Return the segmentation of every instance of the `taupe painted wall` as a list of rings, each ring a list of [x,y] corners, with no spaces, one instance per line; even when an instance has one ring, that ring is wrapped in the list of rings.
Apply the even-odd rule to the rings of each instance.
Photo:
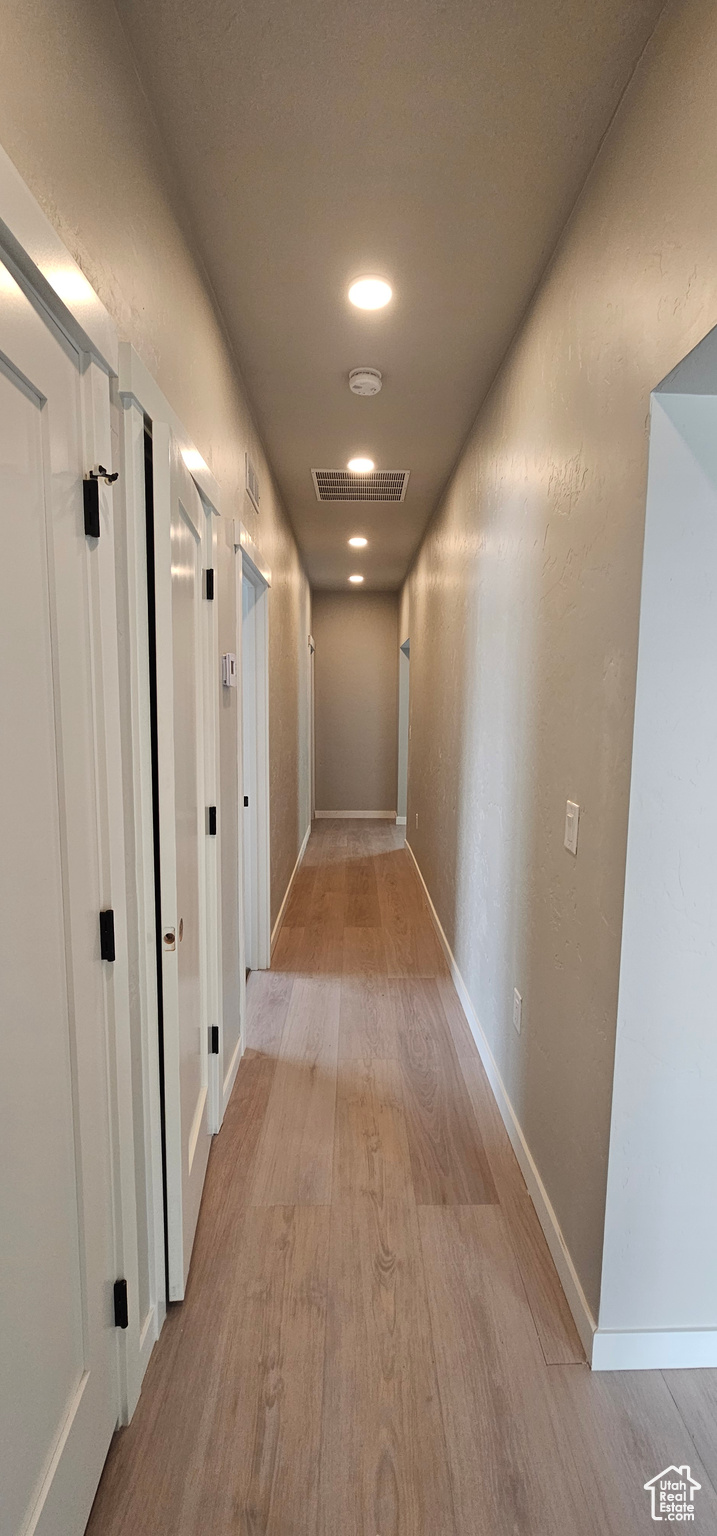
[[[316,644],[315,676],[316,810],[396,811],[398,728],[398,598],[396,593],[348,593],[314,592],[312,604],[312,625]]]
[[[271,855],[272,919],[280,906],[310,814],[305,672],[310,594],[297,549],[251,417],[239,372],[183,219],[171,169],[139,83],[117,12],[106,0],[41,0],[3,9],[3,87],[0,96],[0,141],[126,337],[134,344],[223,488],[225,519],[242,518],[272,569],[270,612]],[[221,767],[224,903],[225,1005],[237,1008],[237,884],[230,855],[236,832],[236,692],[222,696]],[[219,533],[220,649],[236,651],[234,600],[234,553],[226,521]],[[261,512],[258,517],[244,491],[244,450],[249,449],[261,481]]]
[[[407,582],[400,629],[411,636],[411,742],[407,832],[594,1313],[599,1297],[622,915],[643,535],[650,391],[717,322],[717,126],[714,63],[717,53],[717,11],[710,0],[693,0],[668,7],[617,116],[545,280],[482,411]],[[582,805],[578,859],[562,847],[566,798]],[[511,1016],[513,985],[523,993],[523,1034],[514,1032]]]

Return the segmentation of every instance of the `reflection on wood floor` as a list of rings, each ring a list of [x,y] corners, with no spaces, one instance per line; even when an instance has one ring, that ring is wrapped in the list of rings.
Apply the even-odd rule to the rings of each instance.
[[[652,1527],[643,1482],[670,1464],[688,1464],[702,1484],[694,1530],[717,1531],[717,1371],[590,1375],[550,1256],[460,1007],[399,829],[387,822],[322,822],[316,825],[292,892],[271,971],[249,976],[248,1047],[221,1132],[213,1144],[186,1300],[173,1308],[154,1352],[133,1423],[115,1437],[88,1529],[93,1536],[496,1536],[629,1536]]]

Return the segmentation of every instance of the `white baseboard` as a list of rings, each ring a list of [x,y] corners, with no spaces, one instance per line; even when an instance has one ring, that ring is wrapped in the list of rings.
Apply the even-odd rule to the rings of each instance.
[[[311,823],[309,823],[303,838],[296,862],[288,883],[282,903],[271,933],[270,952],[273,952],[281,927],[295,877],[299,868],[304,855],[311,831]]]
[[[244,1051],[244,1037],[242,1032],[237,1042],[222,1085],[220,1087],[220,1109],[222,1122],[229,1101],[239,1067]]]
[[[596,1324],[583,1291],[555,1213],[502,1080],[500,1073],[474,1009],[467,989],[440,921],[411,845],[406,841],[405,846],[412,858],[427,900],[433,923],[447,960],[458,996],[473,1036],[552,1256],[582,1343],[589,1362],[592,1356]]]
[[[610,1330],[598,1328],[593,1339],[592,1370],[656,1370],[710,1368],[717,1368],[717,1329],[651,1330]]]
[[[407,825],[407,820],[406,816],[402,816],[396,815],[395,821],[397,825]]]
[[[315,810],[314,815],[315,819],[380,819],[395,820],[395,810],[380,810],[376,811],[354,810],[321,811]]]

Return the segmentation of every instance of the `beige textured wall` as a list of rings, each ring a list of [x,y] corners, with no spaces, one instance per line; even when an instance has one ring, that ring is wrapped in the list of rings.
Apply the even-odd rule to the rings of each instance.
[[[669,6],[614,123],[549,272],[475,426],[407,583],[401,629],[411,637],[411,739],[407,832],[594,1312],[599,1293],[621,929],[645,498],[650,390],[717,321],[717,124],[714,65],[717,54],[717,9],[707,0]],[[562,847],[566,798],[582,806],[578,859]],[[514,984],[523,993],[523,1030],[519,1037],[510,1022]]]
[[[397,788],[398,712],[398,596],[394,593],[314,592],[312,606],[313,632],[316,644],[315,675],[316,805],[317,811],[344,810],[387,811],[395,813]]]
[[[309,815],[305,669],[310,595],[294,541],[254,427],[239,373],[181,213],[181,205],[114,6],[106,0],[38,0],[2,7],[3,86],[0,95],[0,141],[118,325],[122,336],[134,344],[223,488],[225,516],[242,518],[273,571],[270,605],[270,672],[272,917],[280,906]],[[221,753],[225,882],[224,943],[229,965],[237,947],[236,885],[227,856],[235,833],[236,761],[234,750],[236,694],[223,701]],[[219,534],[219,584],[222,650],[236,650],[233,599],[234,554],[224,525]],[[249,449],[262,481],[261,514],[257,517],[244,490],[244,450]],[[228,1007],[236,1007],[236,976],[230,969],[225,977]]]

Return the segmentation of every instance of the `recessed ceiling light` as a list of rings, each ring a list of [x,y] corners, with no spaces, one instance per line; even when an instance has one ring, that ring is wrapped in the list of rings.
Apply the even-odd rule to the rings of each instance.
[[[364,579],[363,575],[359,574],[351,574],[348,579],[351,583],[358,584],[362,583]]]
[[[350,301],[357,307],[368,310],[380,309],[390,302],[392,295],[392,290],[389,284],[384,280],[374,276],[361,278],[353,282],[349,287],[348,294]]]
[[[370,473],[374,468],[374,462],[369,458],[359,456],[351,459],[348,463],[347,468],[349,471],[360,474]]]
[[[348,542],[351,547],[358,548],[363,548],[367,546],[367,539],[362,536],[355,536],[350,538]]]

